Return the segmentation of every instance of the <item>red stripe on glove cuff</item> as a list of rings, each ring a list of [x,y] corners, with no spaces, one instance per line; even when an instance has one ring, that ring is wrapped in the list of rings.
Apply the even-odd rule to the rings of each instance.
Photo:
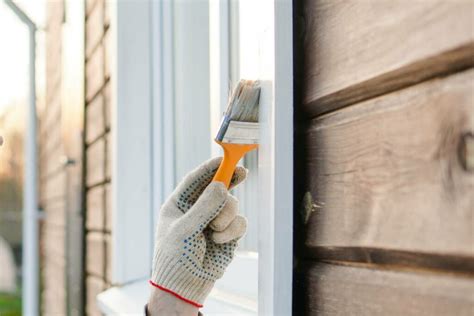
[[[185,298],[178,294],[172,291],[157,284],[150,280],[149,279],[149,283],[153,286],[161,290],[171,294],[181,300],[194,306],[200,308],[204,306],[200,304]]]

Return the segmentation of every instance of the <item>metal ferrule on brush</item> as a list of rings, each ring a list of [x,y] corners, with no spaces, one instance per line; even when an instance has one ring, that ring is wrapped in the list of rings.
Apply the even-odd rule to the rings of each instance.
[[[225,115],[222,119],[220,127],[217,134],[215,138],[216,141],[222,142],[223,139],[229,125],[230,121],[230,119],[228,115]]]
[[[228,115],[224,116],[219,130],[216,137],[216,141],[227,143],[242,144],[258,144],[259,132],[259,125],[257,122],[253,122],[233,121],[227,116]]]

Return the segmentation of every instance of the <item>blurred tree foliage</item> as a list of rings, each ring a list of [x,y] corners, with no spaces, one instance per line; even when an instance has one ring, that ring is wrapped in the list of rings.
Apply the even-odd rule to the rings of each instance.
[[[24,120],[18,106],[11,106],[0,115],[0,131],[4,139],[4,143],[0,148],[0,235],[14,248],[18,247],[21,242],[21,222],[22,200],[23,164],[23,124],[20,123]]]

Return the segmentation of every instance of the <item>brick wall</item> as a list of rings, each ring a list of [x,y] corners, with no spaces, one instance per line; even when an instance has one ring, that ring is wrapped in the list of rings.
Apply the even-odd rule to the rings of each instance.
[[[62,71],[60,62],[62,58],[62,45],[61,41],[64,11],[63,3],[59,1],[48,1],[47,6],[47,13],[48,19],[46,37],[46,97],[45,105],[39,116],[39,172],[40,204],[44,211],[45,215],[41,231],[41,245],[42,261],[41,268],[42,288],[41,305],[43,315],[66,315],[66,282],[65,277],[66,273],[65,266],[66,258],[65,245],[66,209],[65,170],[60,163],[60,159],[64,151],[61,135],[61,83]]]
[[[85,127],[86,177],[85,182],[86,188],[86,243],[85,247],[86,255],[86,311],[88,315],[99,315],[96,304],[96,295],[110,286],[110,246],[111,224],[110,201],[110,124],[110,72],[109,68],[110,40],[109,28],[110,22],[109,13],[109,2],[102,0],[92,0],[86,2],[86,37],[85,48],[86,52],[85,71],[86,75],[85,82],[86,90]]]

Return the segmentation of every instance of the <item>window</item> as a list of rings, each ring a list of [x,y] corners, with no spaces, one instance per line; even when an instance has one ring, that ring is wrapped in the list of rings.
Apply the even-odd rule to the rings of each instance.
[[[166,197],[186,174],[204,161],[221,154],[220,147],[213,143],[213,138],[220,122],[221,116],[226,107],[228,90],[230,85],[229,80],[236,82],[239,77],[240,70],[238,66],[238,49],[228,58],[223,59],[236,62],[235,73],[230,72],[230,63],[216,63],[210,56],[210,51],[214,47],[223,45],[210,36],[210,20],[213,7],[202,1],[195,2],[175,2],[173,6],[161,6],[160,16],[172,17],[172,22],[165,19],[155,26],[155,34],[161,35],[160,40],[155,42],[155,52],[160,49],[161,54],[153,54],[156,67],[153,72],[160,78],[155,78],[154,82],[160,84],[154,88],[154,140],[155,156],[153,161],[160,163],[154,178],[156,196]],[[235,190],[234,194],[238,195],[243,213],[249,218],[249,228],[246,237],[241,241],[238,254],[222,280],[218,281],[214,290],[205,305],[204,312],[209,315],[215,310],[222,310],[225,304],[229,305],[230,301],[236,302],[226,309],[238,310],[240,314],[257,312],[258,274],[257,236],[258,232],[257,206],[258,202],[256,193],[257,185],[257,151],[245,158],[244,163],[251,172],[248,180],[242,187]],[[232,76],[219,81],[211,81],[211,70],[226,68],[225,72]],[[158,209],[164,199],[157,199],[153,209]],[[217,21],[220,25],[230,22],[227,16],[224,21]],[[230,38],[223,38],[225,46],[231,43]],[[161,42],[166,38],[173,39],[173,42]],[[223,98],[212,96],[213,91]],[[241,278],[243,270],[248,278]],[[223,47],[225,51],[230,52],[230,47]],[[169,84],[166,88],[161,85],[165,82]],[[165,150],[167,158],[162,157]],[[165,15],[163,10],[168,11]]]
[[[113,132],[113,210],[114,214],[112,271],[115,287],[99,295],[99,303],[105,313],[140,312],[147,297],[148,287],[146,281],[150,273],[156,215],[160,205],[186,173],[205,160],[219,154],[220,149],[212,140],[226,106],[230,82],[236,83],[240,78],[259,79],[262,84],[261,107],[261,145],[259,151],[247,156],[242,163],[251,171],[248,181],[234,193],[241,199],[241,210],[249,219],[249,230],[240,247],[239,253],[222,280],[219,280],[204,308],[206,316],[216,313],[242,314],[287,315],[291,312],[292,238],[292,73],[291,4],[289,0],[269,1],[216,1],[197,1],[117,2],[111,26],[115,35],[116,57],[112,64],[115,71],[112,75],[115,128]]]

